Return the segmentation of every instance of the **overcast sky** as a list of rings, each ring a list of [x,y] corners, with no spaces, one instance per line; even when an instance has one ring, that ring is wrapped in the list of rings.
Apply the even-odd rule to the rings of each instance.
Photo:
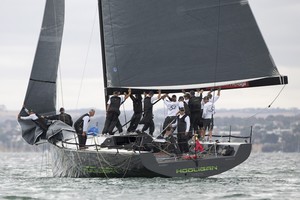
[[[66,109],[87,108],[93,107],[99,109],[104,109],[103,84],[100,53],[99,28],[97,9],[97,0],[66,0],[66,13],[63,43],[61,52],[60,69],[62,84],[59,84],[58,107],[63,105]],[[0,105],[5,105],[8,110],[17,110],[21,108],[25,95],[36,48],[42,20],[45,1],[41,0],[0,0],[0,65],[1,69],[0,90]],[[300,107],[300,8],[300,0],[249,0],[251,7],[268,47],[281,74],[289,76],[289,83],[271,107],[289,108]],[[250,89],[223,91],[221,95],[222,97],[218,102],[217,108],[265,108],[272,102],[281,90],[282,86],[267,87]]]

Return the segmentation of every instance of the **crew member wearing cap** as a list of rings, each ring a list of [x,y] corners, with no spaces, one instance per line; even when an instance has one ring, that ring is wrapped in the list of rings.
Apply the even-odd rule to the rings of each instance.
[[[177,127],[177,132],[178,144],[179,148],[182,153],[187,153],[189,152],[188,139],[189,141],[190,120],[189,116],[185,114],[185,112],[184,107],[180,107],[179,110],[179,114],[175,123],[176,124],[172,124],[172,127]]]
[[[183,96],[180,96],[178,99],[178,101],[179,107],[183,107],[185,111],[185,114],[189,116],[190,116],[190,110],[188,104],[185,100]]]
[[[59,120],[69,125],[70,126],[74,125],[73,124],[73,121],[71,116],[69,114],[65,113],[65,110],[62,106],[59,111],[60,111],[60,114],[50,116],[46,116],[45,118],[51,120]]]

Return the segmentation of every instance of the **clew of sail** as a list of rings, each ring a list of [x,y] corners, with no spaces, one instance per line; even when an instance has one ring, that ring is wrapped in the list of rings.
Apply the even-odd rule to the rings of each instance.
[[[47,115],[51,114],[55,114],[56,108],[56,88],[57,72],[59,60],[62,38],[64,22],[64,9],[65,4],[64,0],[47,0],[45,6],[45,10],[37,48],[34,60],[29,82],[24,102],[24,107],[33,111],[39,114]],[[30,144],[35,144],[40,141],[43,131],[31,121],[18,120],[21,126],[23,139]],[[24,108],[20,111],[20,115],[27,115]]]
[[[165,91],[177,91],[190,88],[205,88],[208,83],[208,88],[217,85],[230,85],[249,80],[253,80],[257,83],[251,86],[261,86],[287,83],[287,77],[282,78],[274,63],[253,15],[248,0],[127,0],[99,0],[101,19],[101,29],[103,37],[103,57],[104,73],[107,95],[111,94],[114,90],[120,90],[133,87],[133,92],[156,88]],[[258,81],[263,78],[262,82]]]

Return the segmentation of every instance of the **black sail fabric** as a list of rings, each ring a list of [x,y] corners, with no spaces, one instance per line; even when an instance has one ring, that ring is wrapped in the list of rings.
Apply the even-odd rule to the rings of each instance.
[[[279,72],[273,62],[250,8],[248,1],[244,0],[121,0],[101,0],[105,58],[107,88],[141,87],[166,86],[200,84],[278,76]]]
[[[37,48],[32,69],[28,86],[24,102],[24,107],[33,111],[39,114],[55,114],[56,98],[56,88],[57,72],[60,52],[64,22],[64,12],[65,4],[64,0],[47,0],[46,2],[44,15],[41,29]],[[19,120],[22,130],[22,137],[30,144],[34,144],[38,142],[42,131],[31,121]],[[20,113],[23,117],[26,113],[23,108]]]

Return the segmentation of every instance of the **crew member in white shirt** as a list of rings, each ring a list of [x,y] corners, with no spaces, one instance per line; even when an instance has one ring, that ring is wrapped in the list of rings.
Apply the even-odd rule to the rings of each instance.
[[[45,118],[44,120],[44,118],[37,115],[33,110],[29,110],[29,112],[26,108],[25,111],[26,112],[28,113],[28,116],[20,116],[19,114],[18,118],[22,120],[31,120],[41,128],[44,132],[47,131],[48,128],[47,123]]]
[[[207,96],[205,97],[204,98],[204,102],[203,113],[202,118],[203,116],[203,129],[204,129],[202,137],[203,139],[205,136],[205,134],[208,129],[209,133],[209,138],[208,138],[211,142],[212,138],[212,132],[214,124],[213,123],[213,116],[215,113],[215,107],[213,102],[211,101],[209,101],[209,97]]]
[[[78,119],[76,121],[74,124],[74,127],[78,136],[79,144],[79,149],[85,149],[86,147],[87,133],[90,120],[90,118],[94,116],[95,112],[95,110],[93,109],[89,109],[91,110],[87,113],[83,115]]]
[[[176,117],[179,111],[179,101],[178,103],[176,95],[172,95],[171,99],[167,94],[162,97],[167,108],[167,116],[164,121],[163,126],[163,130],[169,125],[175,122]],[[163,132],[164,135],[164,131]]]

